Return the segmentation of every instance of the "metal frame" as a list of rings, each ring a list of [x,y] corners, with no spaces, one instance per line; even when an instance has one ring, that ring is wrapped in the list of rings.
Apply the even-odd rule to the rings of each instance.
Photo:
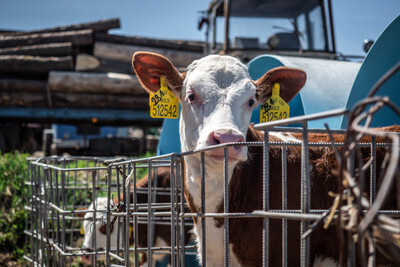
[[[202,220],[202,232],[203,258],[207,257],[206,252],[205,217],[224,218],[224,266],[228,266],[229,252],[229,218],[264,218],[263,243],[263,266],[268,266],[269,233],[268,229],[269,219],[282,219],[282,257],[283,266],[287,266],[287,220],[297,220],[301,225],[301,266],[310,266],[309,252],[310,248],[308,232],[311,223],[326,219],[329,210],[310,210],[310,179],[308,151],[310,147],[342,147],[342,143],[308,143],[308,133],[327,131],[307,129],[307,121],[346,114],[348,110],[336,110],[329,112],[292,118],[276,122],[272,122],[255,125],[256,129],[263,130],[265,134],[265,142],[249,142],[225,144],[179,154],[170,154],[143,159],[119,159],[107,160],[103,158],[71,158],[57,157],[43,158],[31,162],[31,181],[27,183],[31,190],[30,203],[26,208],[29,212],[26,234],[29,246],[24,257],[31,265],[62,266],[70,266],[76,257],[87,254],[96,256],[105,255],[107,266],[138,266],[138,253],[147,253],[148,265],[153,264],[151,255],[165,252],[171,256],[171,266],[185,266],[185,255],[194,254],[195,245],[188,245],[185,239],[185,231],[189,226],[192,218],[196,217]],[[228,198],[227,152],[229,146],[254,146],[263,147],[264,154],[263,179],[263,210],[239,213],[229,213]],[[84,194],[86,200],[94,201],[98,195],[107,196],[108,201],[107,210],[93,210],[93,221],[102,220],[107,224],[107,233],[110,233],[110,223],[114,220],[117,232],[121,233],[122,247],[118,244],[116,249],[110,249],[110,235],[108,235],[105,249],[91,252],[82,252],[76,242],[79,231],[78,225],[80,221],[74,215],[82,211],[77,210],[82,204],[76,205],[78,192]],[[224,169],[224,213],[205,213],[205,151],[224,147],[225,159],[220,167]],[[200,153],[201,163],[202,205],[200,214],[188,212],[184,199],[184,170],[183,161],[185,157]],[[288,210],[286,201],[287,191],[286,187],[287,173],[286,151],[289,146],[300,146],[302,150],[301,187],[301,210]],[[271,210],[269,206],[269,149],[274,146],[282,147],[282,186],[282,210]],[[156,167],[166,166],[170,168],[171,184],[169,191],[164,191],[156,186],[149,186],[145,191],[148,198],[148,203],[138,203],[135,196],[130,204],[130,194],[137,195],[141,189],[135,187],[139,169],[149,169],[149,178],[157,177]],[[171,246],[154,247],[154,222],[171,225]],[[303,133],[302,143],[269,142],[269,134],[272,130]],[[139,223],[147,223],[147,247],[138,248],[138,233],[134,231],[134,243],[130,246],[130,233],[129,228],[132,224],[136,230]],[[377,143],[373,138],[372,143],[358,143],[358,147],[370,147],[373,156],[377,147],[386,147],[390,144]],[[171,201],[167,203],[157,203],[155,196],[164,193],[169,194]],[[291,123],[301,123],[302,128],[287,128],[278,126]],[[400,217],[400,210],[379,212],[394,217]],[[376,193],[376,184],[371,182],[371,203]],[[112,200],[115,196],[119,197],[122,206],[113,204]],[[85,162],[86,167],[78,167],[78,162]],[[372,162],[371,170],[376,170],[376,162]],[[346,131],[329,131],[338,134],[344,134]],[[334,220],[338,218],[338,213],[334,213]],[[372,179],[376,178],[376,174],[371,174]],[[354,263],[354,253],[353,258],[349,261]]]

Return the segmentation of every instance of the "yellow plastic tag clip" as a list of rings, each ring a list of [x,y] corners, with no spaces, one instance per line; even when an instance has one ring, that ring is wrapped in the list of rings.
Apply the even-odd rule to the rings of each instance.
[[[273,86],[272,93],[271,97],[261,106],[260,111],[260,123],[278,120],[288,118],[290,109],[289,105],[279,96],[280,91],[280,87],[279,83],[275,83]]]
[[[154,94],[150,94],[149,96],[150,116],[153,118],[158,118],[179,119],[179,102],[173,93],[169,90],[164,78],[165,77],[160,77],[160,89]]]
[[[83,223],[82,224],[80,230],[80,234],[83,235],[85,234]]]

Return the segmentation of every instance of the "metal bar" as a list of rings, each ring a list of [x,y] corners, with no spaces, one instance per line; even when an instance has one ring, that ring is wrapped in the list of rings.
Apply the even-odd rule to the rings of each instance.
[[[58,175],[59,171],[57,170],[55,170],[55,175],[56,189],[55,204],[58,208],[60,205],[59,189],[58,182]],[[59,244],[59,237],[58,233],[60,232],[60,213],[58,212],[56,212],[57,217],[56,220],[56,228],[55,226],[56,232],[56,244]],[[57,256],[55,253],[54,257],[57,258]]]
[[[153,237],[152,236],[152,227],[151,223],[152,215],[151,207],[152,201],[152,191],[151,189],[153,176],[152,169],[152,162],[149,158],[148,163],[148,211],[148,215],[147,234],[147,256],[148,266],[152,266],[152,252],[151,250]]]
[[[204,215],[205,211],[206,202],[205,195],[205,156],[203,151],[201,154],[201,211]],[[202,230],[201,233],[201,240],[202,260],[202,267],[206,267],[206,221],[204,217],[203,217],[201,221]]]
[[[111,210],[110,211],[111,205],[111,200],[110,202],[111,196],[111,187],[112,173],[112,169],[109,165],[107,168],[107,214],[107,220],[106,231],[107,235],[106,240],[106,265],[109,266],[110,262],[110,252],[111,242],[110,233],[111,231],[110,226],[111,218],[110,214]]]
[[[274,126],[279,126],[291,124],[297,124],[312,120],[316,120],[334,116],[338,116],[346,114],[349,112],[347,109],[334,109],[336,110],[331,110],[329,111],[312,114],[309,115],[297,116],[285,119],[274,121],[262,123],[254,125],[254,129],[259,130],[264,130]]]
[[[38,222],[37,226],[39,229],[37,230],[41,237],[42,235],[43,237],[43,228],[41,227],[42,223],[43,210],[43,206],[41,201],[39,201],[38,216]],[[37,252],[37,259],[39,260],[40,264],[44,264],[44,255],[40,255],[39,253],[43,254],[44,248],[43,244],[43,240],[39,240],[38,238],[37,248],[36,246]],[[37,197],[41,200],[42,200],[42,196],[41,189],[42,191],[41,184],[41,169],[40,167],[37,173],[39,175],[37,176],[38,180],[37,195]]]
[[[270,161],[269,156],[269,148],[270,150],[269,141],[269,134],[268,129],[264,132],[263,159],[264,157],[263,164],[263,197],[262,195],[263,203],[263,210],[268,212],[269,208],[269,188],[270,184],[269,183],[270,175],[269,170],[270,166],[269,165]],[[262,245],[263,253],[262,262],[264,267],[269,266],[269,219],[264,217],[263,224],[263,239]]]
[[[134,261],[135,266],[137,266],[139,265],[138,258],[138,233],[137,228],[138,230],[138,225],[137,216],[133,215],[134,217]],[[137,211],[137,195],[136,176],[136,163],[134,162],[132,163],[133,167],[133,191],[133,197],[134,213],[138,212]]]
[[[223,174],[224,182],[223,184],[224,188],[224,213],[229,213],[229,191],[228,170],[228,149],[226,146],[224,149],[224,160],[223,164],[224,170],[224,176]],[[229,266],[229,219],[225,217],[224,222],[224,264],[225,266]]]
[[[229,41],[229,31],[230,13],[230,0],[224,0],[224,7],[225,25],[224,44],[224,45],[223,49],[226,55],[227,53],[228,55],[230,46]]]
[[[172,266],[176,266],[176,260],[175,243],[176,239],[175,232],[175,217],[176,213],[174,208],[175,198],[174,200],[175,194],[174,195],[175,183],[175,173],[174,168],[175,156],[174,154],[171,158],[170,175],[170,188],[171,192],[170,196],[171,206],[171,262]]]
[[[303,122],[302,126],[303,128],[302,144],[301,167],[301,209],[304,214],[308,213],[310,209],[311,195],[310,197],[311,189],[310,181],[309,164],[309,153],[307,124],[307,122]],[[305,267],[310,265],[309,252],[310,247],[309,236],[301,240],[301,266]],[[302,221],[301,226],[300,235],[303,235],[307,231],[308,225],[307,221]]]
[[[63,170],[63,172],[61,172],[61,195],[62,207],[65,211],[66,196],[66,192],[64,187],[65,185],[65,178],[66,174]],[[65,229],[66,227],[65,216],[66,215],[62,214],[62,229],[61,242],[63,251],[65,251],[66,246],[65,241],[66,243],[65,236]],[[66,258],[62,257],[62,264],[64,265],[66,264],[65,259]],[[64,169],[65,168],[66,162],[64,161],[62,161],[62,165]]]
[[[129,267],[130,265],[129,255],[130,235],[130,216],[129,211],[130,211],[129,207],[130,203],[130,180],[126,181],[125,179],[124,184],[124,188],[125,186],[124,192],[125,208],[126,212],[125,225],[125,230],[124,234],[125,238],[124,253],[125,262],[125,266]],[[129,163],[128,168],[128,172],[129,174],[132,170],[131,171],[131,166]],[[126,189],[126,194],[125,192]]]
[[[45,257],[47,262],[46,261],[48,267],[49,265],[49,256],[51,252],[48,245],[49,241],[48,217],[47,214],[49,211],[48,207],[45,205],[46,208],[45,209],[43,213],[43,226],[46,239],[46,243],[47,257]],[[47,169],[45,170],[44,171],[44,181],[47,181],[49,178],[49,172],[51,172],[51,170]],[[47,192],[46,188],[43,188],[44,193],[44,197],[45,201],[48,199]],[[45,253],[44,251],[43,249],[43,253]]]
[[[242,213],[213,213],[209,212],[205,213],[189,213],[181,214],[182,217],[191,218],[191,217],[210,218],[255,218],[283,219],[303,221],[313,221],[320,220],[324,216],[321,214],[308,214],[298,213],[280,212],[264,211],[260,210],[256,210],[252,212]],[[334,219],[338,218],[335,214]]]
[[[92,225],[93,229],[92,234],[93,232],[92,247],[93,247],[95,252],[95,256],[93,257],[92,258],[92,265],[96,266],[97,264],[97,257],[98,253],[97,250],[96,229],[96,212],[97,208],[96,201],[96,175],[95,171],[92,171],[92,190],[93,210],[93,223]],[[108,199],[108,205],[109,203],[109,197]],[[109,204],[107,208],[108,210],[109,208]],[[106,232],[109,233],[111,232]]]
[[[287,147],[285,146],[283,147],[282,148],[282,208],[283,210],[287,210]],[[282,219],[282,266],[285,267],[288,265],[287,258],[287,219]]]
[[[114,199],[112,199],[113,204],[117,204],[119,206],[121,203],[121,197],[120,172],[118,168],[116,170],[116,175],[117,193],[117,203],[114,203]],[[116,243],[117,252],[115,253],[119,254],[120,250],[120,230],[121,232],[120,225],[120,217],[118,217],[116,222],[114,224],[114,231],[117,231],[117,245]],[[124,168],[125,166],[125,165],[121,167]],[[122,227],[125,227],[125,223],[124,226]],[[121,217],[124,218],[126,217]],[[123,191],[124,193],[124,190]]]
[[[179,165],[180,169],[180,186],[181,190],[180,191],[180,214],[184,214],[185,212],[185,205],[184,188],[185,180],[184,182],[185,176],[184,160],[180,157]],[[186,253],[185,248],[185,237],[186,239],[185,232],[185,218],[181,216],[180,215],[181,227],[181,244],[182,254],[181,252],[182,257],[181,262],[181,266],[185,266],[185,257]]]
[[[51,201],[55,202],[57,200],[55,200],[53,184],[54,184],[53,177],[54,170],[50,170],[50,181],[49,179],[50,185],[50,193]],[[54,240],[55,236],[58,234],[58,230],[56,233],[55,220],[56,213],[52,210],[51,213],[52,231],[52,237]],[[53,250],[51,254],[53,259],[54,261],[56,258],[56,252],[54,251]],[[54,179],[57,179],[57,175],[56,178]]]
[[[377,165],[376,156],[376,136],[371,136],[371,155],[372,161],[370,169],[370,205],[372,205],[375,199],[376,195],[376,163]]]
[[[356,246],[354,242],[352,237],[352,233],[349,231],[345,233],[347,233],[347,247],[348,251],[347,258],[347,262],[348,266],[355,266],[355,246]],[[352,175],[353,178],[355,175],[355,154],[354,150],[352,150],[349,157],[347,159],[347,165],[351,175]],[[347,198],[349,202],[351,198],[352,200],[352,196],[349,189],[347,193]],[[350,202],[347,204],[351,204]]]
[[[336,46],[334,30],[334,26],[332,10],[331,0],[328,0],[328,7],[329,13],[330,29],[332,44],[332,52],[335,53],[336,53]]]

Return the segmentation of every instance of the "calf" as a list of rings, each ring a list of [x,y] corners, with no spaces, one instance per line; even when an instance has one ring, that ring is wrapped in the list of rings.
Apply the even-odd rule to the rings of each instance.
[[[306,80],[306,75],[302,70],[284,67],[280,67],[269,71],[257,81],[252,81],[249,76],[247,67],[238,60],[232,57],[212,55],[193,62],[187,69],[186,73],[179,73],[169,60],[160,55],[144,52],[138,52],[133,55],[132,65],[144,89],[154,94],[160,87],[160,77],[164,77],[170,89],[181,102],[180,130],[181,148],[183,152],[199,149],[218,144],[247,141],[263,141],[263,133],[254,130],[250,124],[250,117],[253,109],[271,96],[272,88],[275,83],[280,83],[280,96],[287,102],[291,100],[303,86]],[[230,146],[228,152],[229,212],[249,212],[262,209],[262,179],[263,153],[261,147]],[[261,236],[263,220],[258,218],[229,219],[229,266],[260,266],[262,262],[262,245]],[[311,178],[311,209],[326,209],[333,203],[327,192],[337,192],[337,182],[334,170],[337,164],[329,161],[334,154],[331,149],[310,148]],[[205,151],[205,212],[223,212],[223,168],[224,148]],[[224,260],[223,245],[224,241],[223,228],[223,220],[209,217],[206,220],[206,259],[201,259],[202,251],[201,237],[202,221],[194,217],[194,231],[197,237],[199,261],[210,266],[221,265]],[[191,211],[195,213],[201,212],[201,159],[198,153],[185,157],[185,197]],[[289,146],[287,153],[287,171],[288,209],[300,209],[301,148]],[[338,259],[338,246],[333,229],[329,229],[325,232],[315,232],[311,237],[311,262],[321,263],[317,256]],[[281,209],[281,148],[272,146],[269,152],[270,162],[270,209]],[[270,266],[281,266],[281,220],[270,220],[270,243],[269,260]],[[299,266],[299,255],[300,231],[298,222],[288,221],[288,257],[290,266]],[[301,138],[297,135],[278,133],[270,133],[270,140],[274,142],[300,142]],[[317,141],[328,137],[310,134],[310,140]],[[335,262],[328,258],[329,263]]]
[[[105,249],[107,237],[106,232],[106,225],[99,220],[93,224],[93,212],[89,212],[84,215],[83,230],[84,228],[84,241],[82,247],[82,251],[92,251],[95,247],[93,243],[93,231],[96,231],[96,245],[97,249],[101,248]],[[171,236],[170,226],[166,225],[156,224],[154,230],[154,242],[153,246],[170,246],[171,244],[170,240]],[[153,176],[152,182],[152,186],[169,189],[170,187],[170,168],[160,167],[157,170],[157,177]],[[138,238],[137,242],[139,247],[147,247],[147,224],[138,223],[138,228],[134,230],[137,231]],[[95,204],[97,210],[107,210],[107,197],[98,197],[95,203],[90,204],[88,210],[93,210]],[[116,249],[117,247],[118,233],[116,225],[112,225],[110,237],[110,249]],[[137,182],[136,185],[137,189],[147,191],[148,185],[148,175]],[[170,203],[170,195],[156,194],[156,203]],[[147,193],[139,192],[137,194],[137,203],[147,203],[148,200]],[[153,254],[153,264],[155,264],[157,260],[161,260],[166,254]],[[144,265],[147,261],[147,255],[143,253],[141,256],[140,265]],[[90,264],[91,262],[91,255],[81,257],[83,262]],[[121,230],[119,238],[120,242],[119,247],[123,248],[122,239],[122,232]],[[134,244],[133,236],[130,232],[130,245]],[[130,194],[130,203],[133,203],[133,193]],[[118,203],[118,198],[114,198],[114,203]],[[100,218],[102,214],[97,213],[96,217]],[[188,232],[185,240],[189,239]],[[155,185],[155,178],[157,178],[157,185]]]

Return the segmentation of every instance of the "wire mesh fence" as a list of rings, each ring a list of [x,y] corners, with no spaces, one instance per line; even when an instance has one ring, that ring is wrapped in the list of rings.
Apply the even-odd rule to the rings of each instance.
[[[271,179],[277,177],[269,177],[269,153],[264,153],[263,201],[262,209],[254,211],[230,212],[230,207],[225,205],[222,211],[217,213],[206,212],[206,206],[199,212],[190,212],[185,201],[183,186],[185,182],[184,167],[183,161],[187,157],[198,154],[201,159],[202,183],[204,188],[206,150],[213,148],[179,154],[172,154],[142,159],[116,159],[69,157],[56,157],[44,158],[31,162],[31,180],[28,184],[30,191],[30,205],[25,208],[30,212],[27,221],[27,247],[25,259],[33,265],[52,266],[73,266],[82,261],[94,266],[104,264],[108,266],[138,266],[146,263],[152,265],[168,254],[171,266],[183,266],[188,265],[185,255],[189,254],[193,255],[197,245],[189,242],[194,238],[187,232],[193,228],[193,218],[201,219],[204,230],[202,235],[201,250],[203,258],[207,258],[206,218],[220,219],[224,220],[225,237],[224,248],[226,266],[229,261],[229,228],[231,219],[261,218],[264,223],[263,231],[259,233],[262,238],[263,261],[267,266],[271,244],[269,224],[273,221],[281,220],[281,262],[283,266],[290,265],[291,257],[288,247],[288,221],[296,221],[300,226],[301,241],[299,254],[301,264],[308,267],[311,263],[310,254],[310,233],[319,225],[326,222],[330,213],[334,223],[339,219],[338,208],[311,209],[311,166],[309,153],[313,148],[328,149],[343,149],[344,142],[313,142],[308,139],[309,134],[326,132],[321,130],[309,130],[304,123],[302,128],[275,127],[275,123],[256,126],[266,132],[264,142],[235,143],[217,146],[228,150],[229,146],[248,146],[268,151],[275,147],[281,152],[281,208],[271,207],[270,189]],[[287,189],[288,171],[288,149],[296,147],[302,151],[299,209],[288,209],[288,201],[290,194]],[[275,131],[297,133],[303,137],[301,142],[277,142],[268,139]],[[377,148],[390,148],[391,144],[378,142],[373,138],[371,142],[359,142],[355,144],[358,148],[367,148],[369,155],[374,155]],[[371,174],[371,196],[369,200],[373,203],[376,190],[376,174]],[[225,197],[228,197],[228,175],[226,167],[227,156],[221,166],[224,170],[225,190]],[[397,219],[400,215],[399,209],[377,212]],[[330,131],[331,134],[344,135],[346,131]],[[369,167],[372,171],[377,169],[376,162],[372,162]],[[207,198],[206,191],[202,189],[202,200]],[[313,118],[300,118],[303,122]],[[337,114],[322,114],[323,117]],[[354,252],[351,256],[355,259]]]
[[[48,266],[75,266],[82,262],[92,265],[125,266],[153,265],[167,255],[171,266],[196,266],[194,262],[188,263],[187,255],[197,254],[202,260],[202,265],[210,265],[207,247],[216,245],[208,243],[214,239],[207,230],[210,225],[218,225],[223,231],[223,245],[221,261],[213,264],[229,266],[232,255],[231,244],[244,237],[234,235],[255,230],[258,237],[253,241],[260,247],[260,259],[255,265],[274,266],[272,259],[279,258],[278,265],[287,266],[296,263],[302,266],[310,266],[315,260],[316,251],[327,244],[332,245],[332,256],[341,265],[373,265],[383,259],[383,263],[400,264],[400,220],[399,133],[385,132],[370,129],[369,125],[374,113],[384,105],[388,105],[400,114],[387,98],[374,98],[372,94],[350,113],[348,131],[316,130],[308,129],[307,121],[348,114],[348,110],[339,110],[256,125],[255,128],[264,132],[262,141],[223,144],[195,151],[159,156],[143,159],[113,159],[78,157],[50,157],[32,161],[30,167],[31,181],[26,184],[30,189],[26,232],[27,244],[25,258],[31,265]],[[232,201],[235,197],[229,167],[228,149],[232,147],[244,146],[249,149],[249,157],[254,159],[254,151],[261,153],[261,186],[248,194],[259,195],[259,203],[250,209],[237,209]],[[207,202],[210,190],[206,190],[209,157],[206,152],[213,149],[224,149],[224,158],[218,163],[223,183],[223,195],[219,207],[213,210]],[[185,190],[185,162],[197,158],[200,181],[199,199],[193,201],[199,203],[199,210],[189,210],[187,200],[191,198]],[[199,235],[194,243],[190,232],[194,220]],[[322,243],[315,242],[315,238],[322,229],[327,229],[323,236]],[[281,127],[282,124],[301,124],[300,128]],[[249,226],[245,229],[239,229],[237,225]],[[245,191],[250,189],[243,187],[235,190]],[[276,139],[276,131],[281,139]]]

